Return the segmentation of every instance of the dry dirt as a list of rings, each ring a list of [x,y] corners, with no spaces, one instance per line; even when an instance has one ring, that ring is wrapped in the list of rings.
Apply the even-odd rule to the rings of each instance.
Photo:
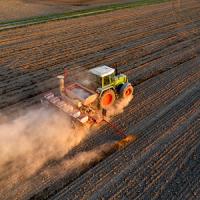
[[[1,112],[8,114],[34,106],[39,102],[40,96],[43,92],[57,88],[58,84],[55,78],[66,66],[71,74],[76,74],[103,63],[111,65],[117,62],[120,66],[118,70],[128,75],[130,82],[135,85],[136,93],[134,99],[125,110],[125,112],[114,118],[113,122],[124,129],[129,134],[135,134],[138,139],[124,149],[111,154],[102,161],[91,166],[89,162],[78,168],[67,169],[66,163],[71,162],[71,158],[76,157],[82,152],[86,152],[90,154],[93,149],[99,154],[103,154],[98,146],[120,138],[113,133],[106,125],[95,131],[81,143],[71,150],[67,155],[53,163],[48,163],[30,177],[17,176],[23,169],[12,166],[12,162],[7,164],[4,171],[0,172],[0,187],[1,199],[46,199],[50,197],[54,199],[166,199],[200,199],[200,193],[200,109],[200,24],[199,20],[200,14],[200,3],[196,0],[188,1],[184,0],[136,9],[130,9],[99,15],[64,21],[54,22],[0,32],[0,92],[1,96],[0,103]],[[15,178],[15,185],[11,182]],[[24,166],[25,170],[30,166]]]
[[[62,13],[68,11],[84,9],[93,7],[115,3],[122,3],[131,2],[131,0],[122,0],[124,1],[118,0],[1,0],[0,3],[0,22],[9,20],[22,19],[35,16],[40,16],[49,14]]]

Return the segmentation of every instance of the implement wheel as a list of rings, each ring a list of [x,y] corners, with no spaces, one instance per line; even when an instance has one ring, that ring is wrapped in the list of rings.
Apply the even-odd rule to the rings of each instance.
[[[100,98],[100,107],[104,109],[108,109],[111,105],[112,106],[116,98],[115,93],[113,90],[109,89],[110,90],[105,91]]]
[[[127,98],[133,95],[134,91],[134,89],[132,85],[130,84],[124,84],[121,88],[120,93],[122,98]]]

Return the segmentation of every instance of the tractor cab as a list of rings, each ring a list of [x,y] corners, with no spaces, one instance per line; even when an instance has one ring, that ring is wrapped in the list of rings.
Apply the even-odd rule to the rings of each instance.
[[[104,66],[101,66],[94,68],[88,71],[96,78],[92,79],[98,84],[98,88],[102,88],[103,90],[103,88],[112,87],[114,82],[115,74],[115,69],[111,68],[107,66],[103,65]]]
[[[104,66],[101,66],[94,68],[88,71],[95,77],[93,79],[97,86],[97,90],[101,93],[106,90],[110,88],[116,89],[118,85],[119,86],[122,85],[126,82],[128,81],[126,75],[122,74],[117,75],[115,69],[107,66],[106,65],[102,65]]]

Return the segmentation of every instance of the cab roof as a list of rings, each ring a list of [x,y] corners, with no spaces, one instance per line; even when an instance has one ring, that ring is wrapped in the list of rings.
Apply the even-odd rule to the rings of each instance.
[[[98,76],[103,77],[110,75],[115,72],[115,69],[112,68],[105,65],[101,65],[103,66],[96,67],[89,70],[89,72]]]

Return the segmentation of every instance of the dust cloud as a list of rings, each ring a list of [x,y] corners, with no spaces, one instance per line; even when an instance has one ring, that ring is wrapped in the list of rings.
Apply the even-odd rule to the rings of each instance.
[[[106,143],[91,150],[87,151],[80,152],[71,158],[67,159],[63,159],[57,164],[51,164],[46,167],[35,175],[23,180],[18,178],[18,181],[16,185],[12,183],[12,188],[7,182],[7,188],[1,191],[0,189],[1,194],[3,194],[4,199],[29,199],[36,194],[40,194],[46,187],[50,193],[58,187],[58,188],[63,185],[62,179],[65,180],[65,185],[67,180],[63,177],[79,176],[81,172],[88,168],[91,163],[98,162],[105,157],[106,153],[110,151],[115,143]],[[11,178],[8,182],[11,183]]]
[[[80,152],[72,157],[65,159],[64,157],[71,150],[87,138],[91,132],[87,127],[77,128],[73,128],[66,116],[51,109],[43,108],[29,110],[26,114],[23,114],[12,120],[0,114],[0,179],[0,193],[3,199],[21,198],[36,192],[39,191],[53,181],[58,180],[64,176],[72,174],[74,172],[79,173],[92,162],[95,162],[104,157],[109,150],[113,148],[114,142],[104,144],[89,151]],[[108,116],[111,117],[124,111],[124,108],[128,105],[132,98],[117,101],[115,105],[110,109],[108,111]],[[51,161],[55,162],[60,161],[56,164],[52,165]]]
[[[105,143],[91,150],[87,151],[80,152],[70,159],[65,160],[63,159],[58,165],[51,167],[46,168],[42,173],[44,178],[44,174],[47,179],[51,179],[55,181],[60,179],[62,176],[66,176],[66,171],[67,173],[67,174],[71,174],[75,171],[80,173],[82,169],[84,169],[83,165],[84,166],[89,166],[90,162],[91,163],[97,162],[106,156],[104,155],[113,147],[114,143]],[[38,181],[38,179],[37,179],[35,183],[39,182]],[[34,185],[37,187],[37,184]],[[59,176],[58,174],[59,171]]]
[[[17,165],[25,165],[29,166],[29,173],[32,174],[37,170],[47,161],[51,159],[58,159],[62,157],[78,144],[89,134],[88,130],[83,128],[78,130],[72,128],[70,122],[60,113],[54,111],[41,108],[29,111],[24,115],[20,116],[16,119],[6,122],[4,118],[4,123],[0,124],[0,170],[1,171],[11,162]]]
[[[70,173],[75,170],[80,172],[83,167],[84,166],[88,166],[90,163],[97,162],[103,158],[105,157],[106,153],[110,151],[113,147],[114,146],[114,142],[109,142],[111,143],[106,143],[96,147],[96,148],[93,149],[88,151],[84,151],[79,153],[70,159],[66,160],[62,160],[62,161],[59,165],[52,167],[47,168],[43,173],[47,175],[47,177],[51,177],[51,179],[56,180],[58,177],[58,170],[59,172],[59,176],[61,176],[67,172]]]
[[[92,132],[85,128],[72,128],[70,123],[63,114],[48,109],[42,108],[31,110],[24,115],[22,115],[12,121],[1,115],[0,134],[0,184],[0,192],[1,196],[0,199],[26,199],[39,192],[49,185],[51,183],[59,180],[66,176],[79,173],[92,163],[97,161],[104,157],[106,152],[112,148],[113,143],[106,143],[88,151],[79,152],[72,157],[64,158],[67,153],[85,139]]]
[[[116,101],[116,103],[110,108],[109,109],[107,112],[107,117],[109,118],[119,114],[123,112],[124,112],[124,108],[127,107],[130,102],[133,98],[132,94],[130,97],[126,98],[122,98]]]

